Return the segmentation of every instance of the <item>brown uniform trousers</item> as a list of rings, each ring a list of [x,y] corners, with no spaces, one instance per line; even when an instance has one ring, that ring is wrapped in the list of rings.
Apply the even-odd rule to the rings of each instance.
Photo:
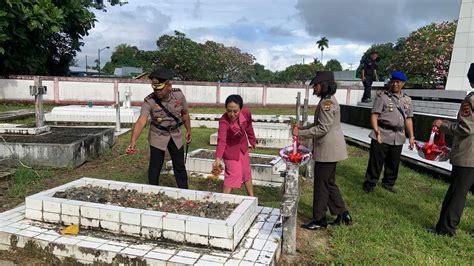
[[[451,122],[445,121],[440,128],[443,133],[454,135],[452,149],[450,156],[450,162],[453,166],[450,185],[443,202],[439,220],[436,226],[436,230],[438,233],[454,235],[461,218],[465,204],[467,194],[470,190],[474,194],[474,117],[473,113],[474,99],[474,92],[470,92],[464,100],[458,113],[457,122]]]
[[[347,210],[339,189],[336,183],[336,168],[337,162],[347,158],[347,152],[346,145],[340,122],[340,106],[334,96],[328,96],[321,99],[315,112],[314,123],[306,126],[300,131],[299,136],[301,139],[308,138],[313,138],[313,156],[315,163],[314,174],[313,211],[313,221],[325,221],[326,217],[326,212],[329,207],[331,215],[341,215]]]

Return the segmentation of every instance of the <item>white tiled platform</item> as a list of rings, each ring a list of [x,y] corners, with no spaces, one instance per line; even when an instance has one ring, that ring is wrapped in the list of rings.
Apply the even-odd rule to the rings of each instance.
[[[92,106],[92,107],[77,105],[71,105],[67,106],[54,107],[51,112],[45,114],[45,120],[49,122],[71,122],[94,123],[116,123],[116,111],[115,107],[111,106]],[[120,107],[120,117],[121,123],[135,123],[140,115],[140,107],[132,107],[128,108]]]
[[[279,148],[287,146],[292,142],[290,131],[290,126],[286,124],[269,124],[271,125],[257,126],[253,126],[255,135],[257,140],[257,147],[268,148]],[[217,145],[217,141],[218,133],[216,133],[210,135],[210,145]]]
[[[288,123],[292,121],[296,117],[293,115],[252,115],[252,121],[255,122],[276,123]],[[193,120],[214,121],[218,121],[222,115],[223,114],[207,114],[191,113],[190,117]],[[308,116],[308,121],[312,121],[314,120],[314,116]]]
[[[279,187],[283,185],[284,179],[281,175],[286,169],[286,165],[280,157],[271,155],[264,155],[260,154],[250,153],[250,157],[261,157],[266,158],[273,159],[270,163],[266,164],[251,164],[252,178],[254,184],[270,186],[275,187]],[[212,150],[199,149],[190,153],[186,161],[186,168],[188,171],[205,174],[211,174],[212,166],[214,160],[212,159],[197,158],[192,156],[202,151],[216,152]],[[171,168],[171,161],[168,161],[167,164],[168,168]]]
[[[126,235],[139,236],[151,239],[163,239],[176,242],[180,242],[229,250],[234,250],[240,242],[257,215],[257,198],[244,196],[172,188],[89,178],[83,178],[49,190],[25,198],[26,204],[25,217],[29,219],[48,223],[79,224],[83,227],[92,228],[98,228],[112,232]],[[89,185],[113,189],[120,189],[135,190],[139,192],[155,194],[162,192],[173,198],[184,198],[188,200],[195,200],[215,202],[226,202],[238,204],[235,210],[224,220],[211,219],[184,215],[124,207],[106,204],[102,204],[63,199],[52,197],[56,192]]]
[[[123,265],[132,260],[149,265],[276,265],[281,254],[281,246],[282,234],[280,210],[276,209],[257,207],[258,216],[253,220],[250,229],[245,234],[241,242],[234,251],[226,251],[209,248],[200,248],[177,244],[146,240],[142,238],[123,236],[107,232],[81,230],[78,236],[62,236],[58,234],[59,225],[25,219],[25,205],[0,214],[0,250],[7,250],[13,248],[23,248],[28,243],[36,243],[45,252],[50,252],[58,258],[63,259],[67,257],[74,258],[81,263],[110,263]]]
[[[50,131],[50,127],[48,126],[34,127],[24,127],[24,125],[18,124],[0,124],[0,134],[10,134],[31,135],[35,135],[43,133]]]
[[[450,173],[452,169],[452,165],[447,161],[443,162],[437,162],[424,159],[418,156],[417,150],[408,150],[408,140],[403,146],[402,155],[402,160],[408,161],[414,163],[424,166],[427,166],[432,169],[437,170],[443,173]],[[347,140],[369,147],[371,140],[368,136],[371,130],[369,129],[351,125],[343,123],[342,126],[343,132]]]

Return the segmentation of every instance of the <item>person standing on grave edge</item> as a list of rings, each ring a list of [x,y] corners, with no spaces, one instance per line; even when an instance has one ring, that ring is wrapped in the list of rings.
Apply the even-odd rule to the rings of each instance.
[[[440,131],[453,136],[453,140],[452,149],[450,155],[450,162],[452,165],[451,180],[449,188],[445,196],[438,221],[434,233],[442,235],[454,236],[462,215],[467,195],[470,189],[473,194],[474,192],[474,95],[474,91],[466,96],[461,105],[458,114],[456,122],[445,121],[441,120],[435,120],[433,124],[441,129]],[[468,76],[471,88],[474,88],[474,63],[470,65]]]
[[[150,158],[148,172],[149,185],[159,185],[159,177],[164,160],[165,152],[167,148],[172,160],[173,169],[178,188],[188,188],[188,180],[184,160],[184,152],[182,136],[180,127],[184,124],[186,131],[186,143],[191,144],[191,128],[187,102],[185,97],[179,88],[172,88],[170,81],[173,77],[173,71],[166,69],[157,69],[149,75],[150,82],[154,92],[150,94],[145,98],[141,108],[140,116],[134,126],[130,142],[126,149],[126,153],[134,153],[136,148],[136,142],[148,121],[148,117],[151,116],[151,126],[149,132],[148,139],[150,147]]]
[[[376,51],[372,51],[369,58],[364,61],[362,70],[361,75],[361,79],[363,83],[364,89],[364,93],[362,98],[361,101],[365,103],[371,102],[371,96],[372,84],[374,80],[377,81],[379,80],[377,72],[377,64],[378,54]]]
[[[243,107],[243,100],[240,95],[234,94],[227,97],[225,104],[226,111],[221,117],[219,121],[218,137],[215,160],[213,164],[213,170],[218,168],[223,159],[225,167],[224,178],[224,185],[223,192],[228,194],[232,192],[233,188],[240,188],[243,183],[249,196],[254,196],[251,174],[250,159],[248,149],[249,142],[252,149],[255,149],[256,143],[256,138],[252,123],[252,117],[249,109]]]
[[[383,166],[384,169],[384,177],[382,180],[382,188],[394,193],[397,193],[394,186],[397,179],[402,148],[406,140],[405,128],[408,133],[409,141],[409,148],[413,149],[415,142],[412,117],[413,117],[413,107],[411,98],[401,91],[407,79],[403,72],[396,71],[391,73],[391,76],[388,90],[378,93],[373,105],[372,112],[370,120],[373,131],[368,135],[371,139],[369,160],[366,173],[366,179],[363,184],[363,188],[365,192],[369,193],[373,191],[378,181]]]
[[[313,85],[313,94],[321,98],[317,106],[314,118],[314,123],[306,126],[296,125],[293,130],[293,135],[297,136],[301,139],[308,138],[313,138],[313,158],[315,162],[314,169],[313,215],[313,221],[302,225],[303,228],[311,230],[320,230],[327,228],[326,210],[329,208],[331,214],[338,217],[328,224],[332,225],[339,225],[342,223],[348,225],[352,223],[352,219],[346,207],[336,182],[336,168],[337,162],[348,158],[346,145],[340,122],[340,107],[335,96],[337,85],[335,81],[333,72],[329,71],[318,71],[309,85]]]

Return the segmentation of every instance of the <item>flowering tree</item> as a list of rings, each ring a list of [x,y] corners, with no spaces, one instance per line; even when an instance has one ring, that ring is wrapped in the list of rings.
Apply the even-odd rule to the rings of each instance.
[[[409,78],[410,83],[418,83],[428,87],[433,87],[442,82],[447,77],[452,51],[457,22],[453,22],[433,23],[420,28],[409,35],[400,50],[394,55],[392,63],[389,68],[392,70],[400,70],[405,72]]]

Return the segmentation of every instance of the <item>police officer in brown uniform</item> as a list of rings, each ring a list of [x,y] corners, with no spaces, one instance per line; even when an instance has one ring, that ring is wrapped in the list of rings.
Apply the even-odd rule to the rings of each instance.
[[[188,188],[187,175],[184,160],[184,152],[182,136],[180,127],[184,124],[186,131],[186,141],[189,145],[191,141],[191,131],[190,120],[187,103],[185,97],[180,89],[176,88],[172,88],[170,81],[173,76],[172,71],[165,69],[157,69],[149,75],[154,92],[150,94],[145,98],[141,108],[141,113],[133,129],[130,143],[127,148],[127,152],[133,152],[136,147],[136,142],[148,121],[148,117],[151,117],[151,126],[149,132],[148,139],[150,146],[150,159],[148,173],[149,183],[153,185],[159,185],[159,177],[164,160],[165,150],[168,149],[172,160],[173,169],[178,188]]]
[[[326,217],[326,210],[329,208],[331,214],[338,217],[329,224],[337,225],[352,223],[352,219],[347,210],[338,187],[335,182],[336,176],[336,168],[337,162],[348,158],[345,141],[340,122],[340,107],[334,95],[336,93],[337,85],[335,81],[333,72],[327,71],[318,71],[309,85],[313,85],[313,93],[321,98],[317,107],[314,119],[314,123],[303,127],[298,126],[294,128],[293,135],[297,136],[301,139],[308,138],[313,138],[313,158],[315,162],[314,172],[313,213],[313,221],[302,225],[303,228],[311,230],[317,230],[326,228],[328,224]]]
[[[403,87],[407,78],[402,72],[397,71],[391,73],[391,77],[389,86],[389,90],[378,93],[373,105],[371,119],[370,119],[373,130],[369,135],[371,139],[369,160],[366,175],[366,179],[363,185],[364,191],[368,193],[373,191],[378,181],[383,166],[384,168],[384,175],[381,186],[391,192],[396,192],[394,186],[397,179],[401,153],[403,145],[406,140],[405,128],[407,130],[409,138],[409,146],[412,150],[414,146],[413,121],[412,122],[413,113],[413,105],[410,97],[402,92]]]
[[[434,233],[445,235],[454,236],[462,215],[467,195],[470,189],[473,194],[474,192],[474,95],[473,91],[464,98],[459,111],[456,122],[452,122],[440,120],[436,120],[433,124],[439,127],[441,131],[447,134],[453,135],[453,140],[452,149],[450,155],[450,163],[452,164],[451,181],[450,185],[443,202],[439,219]],[[471,87],[474,88],[474,64],[471,64],[468,74],[468,77]]]

